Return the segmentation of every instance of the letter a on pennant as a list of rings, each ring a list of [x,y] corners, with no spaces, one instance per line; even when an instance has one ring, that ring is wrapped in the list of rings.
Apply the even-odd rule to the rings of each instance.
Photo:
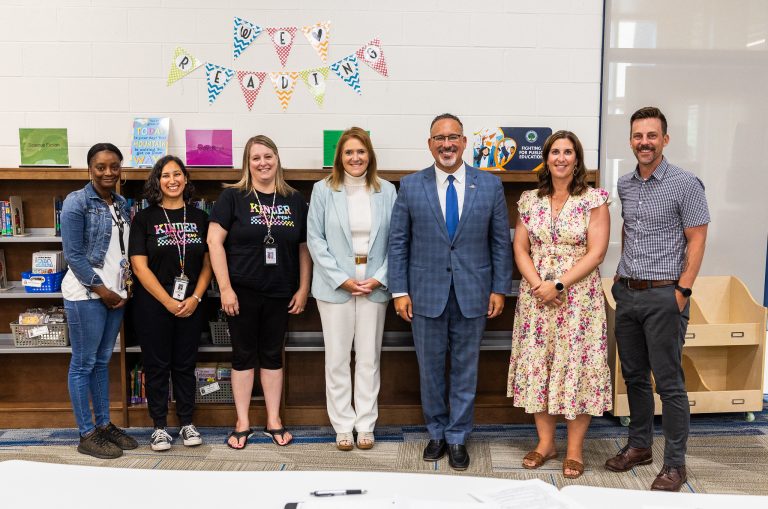
[[[242,52],[262,33],[262,28],[248,21],[235,16],[234,21],[233,46],[233,54],[235,59],[239,57]]]
[[[237,77],[247,105],[250,112],[265,80],[266,76],[266,72],[244,71],[237,71]]]
[[[168,77],[167,84],[169,86],[180,79],[186,76],[201,66],[203,63],[181,47],[177,47],[175,50]]]
[[[379,39],[375,38],[368,43],[357,50],[356,56],[380,74],[386,77],[388,76],[388,72],[385,57]]]

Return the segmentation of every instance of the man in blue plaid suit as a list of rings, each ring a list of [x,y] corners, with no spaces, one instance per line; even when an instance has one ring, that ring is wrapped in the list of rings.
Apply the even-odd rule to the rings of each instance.
[[[507,208],[500,178],[465,164],[461,158],[467,142],[461,121],[455,115],[443,114],[432,120],[428,145],[435,161],[435,165],[403,178],[392,214],[389,250],[389,288],[395,298],[395,309],[400,317],[411,323],[420,372],[421,403],[430,438],[423,455],[424,461],[437,461],[448,453],[450,467],[465,471],[470,461],[465,445],[472,428],[480,346],[487,319],[501,315],[512,278],[512,258]],[[450,372],[446,381],[446,356],[450,356]]]

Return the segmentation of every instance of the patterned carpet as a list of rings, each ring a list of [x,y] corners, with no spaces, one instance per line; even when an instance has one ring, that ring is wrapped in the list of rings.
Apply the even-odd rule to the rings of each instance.
[[[283,449],[273,445],[268,437],[258,434],[253,437],[245,450],[234,451],[224,445],[228,428],[201,428],[206,443],[196,448],[184,448],[177,438],[171,451],[157,453],[148,448],[150,428],[133,428],[128,432],[140,442],[140,447],[116,460],[100,460],[76,453],[77,433],[72,429],[0,430],[0,461],[14,459],[59,463],[130,468],[192,470],[357,470],[411,472],[430,472],[438,474],[483,476],[514,479],[539,478],[560,487],[572,483],[604,487],[647,489],[661,467],[663,444],[658,417],[653,449],[654,463],[622,474],[608,472],[602,466],[605,460],[617,452],[626,441],[626,430],[612,417],[594,419],[585,444],[584,456],[586,468],[583,477],[573,482],[562,477],[560,460],[552,460],[536,472],[521,468],[521,457],[535,446],[535,428],[531,425],[477,426],[468,445],[472,463],[464,474],[451,471],[445,458],[435,464],[421,461],[421,453],[428,437],[423,426],[387,426],[376,429],[376,446],[370,451],[341,452],[336,449],[331,429],[326,427],[297,427],[292,429],[295,436],[294,443]],[[741,414],[693,415],[687,460],[688,481],[683,490],[687,492],[768,495],[768,410],[764,410],[748,423]],[[558,426],[558,443],[564,448],[565,428]]]

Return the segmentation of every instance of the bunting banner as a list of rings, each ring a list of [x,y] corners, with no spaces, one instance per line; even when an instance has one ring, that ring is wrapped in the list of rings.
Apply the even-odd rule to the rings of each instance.
[[[359,65],[357,57],[354,55],[350,55],[330,65],[330,67],[337,75],[359,95],[362,95],[359,76]]]
[[[248,21],[238,17],[234,17],[233,49],[233,55],[236,60],[240,55],[262,32],[262,28]]]
[[[284,68],[294,41],[297,28],[295,27],[282,27],[280,28],[267,28],[270,38],[279,57],[282,65]]]
[[[250,112],[266,78],[266,72],[242,71],[237,71],[237,77],[247,105]]]
[[[299,72],[271,72],[270,76],[279,101],[283,110],[286,111],[294,90],[296,82],[299,76]]]
[[[180,79],[186,76],[204,64],[181,47],[177,47],[175,50],[167,81],[167,86],[169,86]]]
[[[304,70],[299,73],[301,77],[309,89],[318,106],[322,108],[326,87],[326,82],[329,72],[329,67],[322,67],[320,68]]]
[[[388,76],[387,66],[379,38],[374,38],[366,45],[357,50],[356,56],[376,71],[386,77]]]
[[[328,47],[330,32],[330,21],[321,22],[311,26],[306,26],[302,27],[302,31],[308,40],[320,57],[323,63],[327,62]]]
[[[233,76],[235,72],[231,69],[209,63],[205,63],[206,72],[206,76],[208,87],[208,100],[209,104],[213,104]]]

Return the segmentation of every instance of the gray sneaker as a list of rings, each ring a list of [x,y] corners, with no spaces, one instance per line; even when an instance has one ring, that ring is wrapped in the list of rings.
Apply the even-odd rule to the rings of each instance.
[[[106,427],[102,428],[102,432],[108,440],[123,450],[130,450],[138,447],[138,442],[133,438],[128,435],[121,429],[110,422]]]
[[[183,445],[188,446],[194,446],[201,445],[203,441],[201,435],[193,424],[187,424],[189,425],[182,426],[180,430],[179,435],[183,440]]]
[[[165,428],[158,428],[154,430],[151,436],[150,444],[152,450],[157,451],[163,451],[171,449],[172,438],[167,432]]]
[[[114,459],[123,455],[123,450],[109,440],[103,432],[104,431],[98,428],[85,437],[81,436],[77,451],[80,453],[103,459]]]

